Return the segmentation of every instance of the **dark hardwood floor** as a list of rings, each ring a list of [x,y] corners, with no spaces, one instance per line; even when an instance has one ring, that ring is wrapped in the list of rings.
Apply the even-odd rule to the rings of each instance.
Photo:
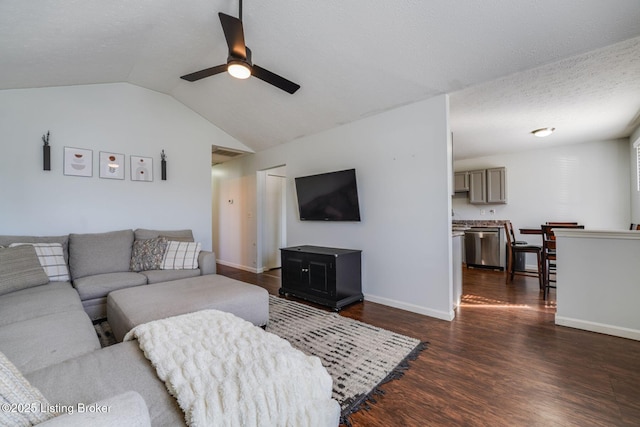
[[[353,427],[413,426],[640,426],[640,342],[558,326],[554,325],[555,291],[551,292],[551,301],[543,301],[535,278],[517,277],[513,283],[505,286],[504,273],[464,268],[463,302],[456,312],[456,320],[448,322],[366,301],[341,310],[342,315],[429,342],[429,347],[413,362],[404,376],[383,386],[385,392],[369,410],[363,410],[351,416]],[[218,273],[262,286],[275,296],[280,285],[279,270],[256,274],[219,265]]]

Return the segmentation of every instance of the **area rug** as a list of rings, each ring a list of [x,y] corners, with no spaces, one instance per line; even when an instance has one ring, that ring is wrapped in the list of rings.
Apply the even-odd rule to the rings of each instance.
[[[270,296],[269,323],[266,330],[288,340],[292,346],[310,355],[318,356],[333,379],[333,398],[339,402],[342,414],[341,423],[349,425],[349,415],[376,402],[375,397],[385,393],[378,387],[391,380],[400,378],[408,368],[408,362],[415,359],[426,346],[424,342],[339,315],[274,296]]]
[[[266,330],[288,340],[291,345],[307,354],[319,357],[333,380],[333,398],[337,400],[341,407],[341,424],[350,425],[349,415],[376,402],[376,397],[385,393],[379,387],[390,380],[400,378],[409,367],[408,362],[415,359],[426,346],[424,342],[330,312],[274,296],[269,296],[269,323]],[[94,322],[94,326],[103,347],[116,343],[107,320]]]

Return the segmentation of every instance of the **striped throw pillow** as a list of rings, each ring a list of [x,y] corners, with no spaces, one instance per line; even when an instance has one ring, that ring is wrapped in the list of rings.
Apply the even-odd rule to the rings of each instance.
[[[194,269],[198,268],[198,256],[201,250],[201,244],[193,242],[169,241],[166,248],[163,260],[161,265],[161,269]]]
[[[0,401],[2,405],[0,412],[0,425],[5,426],[32,426],[43,422],[54,417],[57,413],[48,411],[49,403],[39,390],[31,385],[20,372],[2,352],[0,352]]]
[[[9,246],[12,247],[26,245],[31,245],[34,247],[40,263],[42,266],[50,281],[68,281],[70,280],[68,268],[64,258],[62,246],[60,243],[14,243]]]

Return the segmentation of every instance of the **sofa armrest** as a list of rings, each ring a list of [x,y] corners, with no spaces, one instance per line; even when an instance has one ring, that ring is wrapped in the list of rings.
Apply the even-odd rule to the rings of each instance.
[[[72,406],[73,411],[53,418],[37,425],[44,427],[82,427],[86,426],[99,427],[125,426],[128,427],[150,427],[151,425],[148,409],[144,400],[140,394],[134,391],[129,391],[110,398],[102,400],[93,404],[82,406]]]
[[[214,274],[216,273],[216,260],[215,253],[210,251],[200,251],[198,259],[198,264],[201,274],[201,275]]]

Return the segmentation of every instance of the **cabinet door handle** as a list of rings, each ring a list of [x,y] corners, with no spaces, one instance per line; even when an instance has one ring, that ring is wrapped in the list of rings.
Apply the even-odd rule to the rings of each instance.
[[[309,269],[307,268],[302,268],[302,272],[309,272]]]

